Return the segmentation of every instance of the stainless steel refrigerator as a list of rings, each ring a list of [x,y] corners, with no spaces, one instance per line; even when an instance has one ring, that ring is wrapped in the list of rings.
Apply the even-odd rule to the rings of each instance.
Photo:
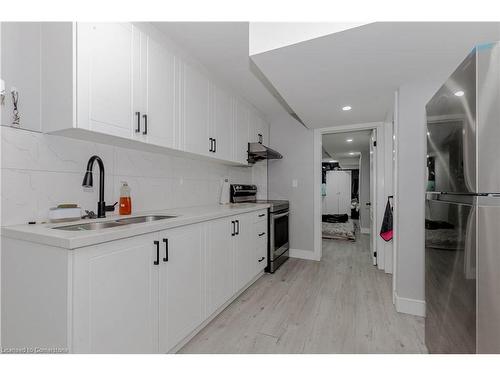
[[[427,121],[427,180],[425,234],[425,285],[426,301],[425,342],[430,353],[500,353],[500,43],[493,43],[476,46],[428,103],[426,107]]]

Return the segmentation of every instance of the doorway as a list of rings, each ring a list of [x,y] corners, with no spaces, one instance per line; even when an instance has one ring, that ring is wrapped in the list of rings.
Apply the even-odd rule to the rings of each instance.
[[[321,225],[322,247],[332,244],[339,246],[344,246],[339,241],[364,242],[369,248],[366,254],[372,254],[374,250],[373,242],[374,234],[374,217],[371,203],[375,197],[371,192],[374,187],[371,182],[374,178],[373,171],[375,163],[373,161],[374,154],[371,144],[375,130],[358,130],[360,131],[330,133],[322,134],[322,160],[321,165],[322,171],[321,182],[322,186],[321,193]]]
[[[359,214],[359,233],[369,235],[369,251],[370,261],[386,273],[392,273],[392,258],[393,254],[392,241],[387,243],[378,235],[382,221],[388,197],[393,194],[392,187],[392,127],[383,122],[371,122],[373,123],[356,124],[318,129],[314,130],[314,191],[314,259],[321,260],[322,254],[323,237],[322,233],[323,205],[322,190],[323,160],[329,157],[324,153],[323,140],[324,135],[339,136],[341,141],[352,144],[351,148],[346,147],[345,151],[349,157],[356,157],[356,154],[350,156],[349,152],[358,152],[357,161],[349,164],[347,160],[344,160],[344,165],[340,164],[344,169],[357,170],[359,174],[359,184],[366,186],[368,181],[368,189],[359,192],[358,201],[353,201],[352,205]],[[349,137],[345,135],[362,131],[370,137],[366,145],[368,149],[364,158],[351,142],[346,142]],[[368,164],[368,175],[360,173],[359,166],[364,162]],[[351,213],[351,219],[357,215]],[[333,157],[328,160],[338,160]]]

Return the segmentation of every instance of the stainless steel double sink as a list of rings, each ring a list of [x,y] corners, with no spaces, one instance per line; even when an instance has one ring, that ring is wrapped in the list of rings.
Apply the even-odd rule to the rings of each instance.
[[[156,215],[147,215],[145,216],[141,216],[125,218],[108,221],[96,222],[92,222],[77,224],[54,227],[51,229],[55,229],[69,231],[83,231],[103,229],[116,227],[120,227],[125,225],[141,223],[145,223],[174,218],[178,216]]]

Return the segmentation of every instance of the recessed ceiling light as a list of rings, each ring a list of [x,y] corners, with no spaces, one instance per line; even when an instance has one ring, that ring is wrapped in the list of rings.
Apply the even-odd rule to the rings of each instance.
[[[348,111],[352,109],[352,107],[350,106],[346,106],[342,107],[343,112],[344,111]]]
[[[351,142],[354,140],[352,139],[348,138],[350,139],[346,139],[346,142]]]
[[[349,155],[354,155],[357,153],[353,152],[349,152]]]
[[[464,96],[465,92],[464,94],[464,91],[460,90],[458,92],[457,90],[454,94],[455,96],[460,97]]]

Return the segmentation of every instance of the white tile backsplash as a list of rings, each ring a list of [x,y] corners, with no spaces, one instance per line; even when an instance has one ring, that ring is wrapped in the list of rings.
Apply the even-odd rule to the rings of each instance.
[[[267,197],[267,164],[263,162],[257,163],[253,168],[227,166],[214,162],[140,151],[114,146],[93,143],[55,135],[49,135],[1,126],[1,213],[2,225],[20,224],[32,220],[46,220],[49,208],[61,203],[77,203],[84,209],[95,210],[98,198],[98,166],[94,167],[95,188],[91,189],[83,189],[81,184],[88,159],[95,154],[103,159],[106,173],[105,190],[106,203],[111,204],[118,200],[121,181],[127,181],[131,189],[133,210],[138,211],[217,204],[219,200],[221,182],[224,177],[229,177],[230,183],[253,183],[258,186],[260,199]]]

